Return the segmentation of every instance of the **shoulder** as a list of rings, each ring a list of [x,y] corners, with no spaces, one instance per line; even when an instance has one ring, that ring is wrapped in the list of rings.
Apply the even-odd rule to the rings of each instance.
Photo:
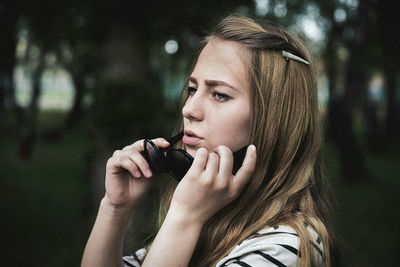
[[[230,266],[249,266],[253,267],[262,266],[297,266],[299,255],[300,240],[297,232],[291,226],[285,225],[280,225],[273,227],[266,227],[255,233],[239,244],[225,257],[218,262],[217,267]],[[317,234],[311,227],[307,227],[313,241],[319,239]],[[322,246],[321,248],[318,243],[314,245],[322,252]]]

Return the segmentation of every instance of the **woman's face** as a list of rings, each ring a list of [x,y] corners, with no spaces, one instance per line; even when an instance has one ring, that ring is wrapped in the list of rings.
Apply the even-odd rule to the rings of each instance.
[[[233,152],[248,144],[250,135],[250,84],[248,80],[247,69],[250,56],[248,50],[240,44],[236,42],[214,38],[209,41],[200,54],[194,69],[189,78],[188,90],[189,96],[182,110],[184,125],[184,133],[183,142],[187,151],[193,156],[198,148],[202,147],[206,148],[209,152],[213,151],[219,145],[224,145],[230,148]]]

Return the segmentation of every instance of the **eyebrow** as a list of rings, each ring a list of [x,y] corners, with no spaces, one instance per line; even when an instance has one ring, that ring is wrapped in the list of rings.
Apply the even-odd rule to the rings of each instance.
[[[224,81],[220,80],[210,80],[208,79],[204,81],[206,85],[211,87],[222,86],[226,86],[232,89],[240,92],[241,91],[237,88]],[[197,79],[195,77],[191,76],[189,77],[189,81],[190,81],[194,83],[198,84]]]

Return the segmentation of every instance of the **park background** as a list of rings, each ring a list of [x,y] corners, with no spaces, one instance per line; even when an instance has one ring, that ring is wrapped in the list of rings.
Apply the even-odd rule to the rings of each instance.
[[[104,167],[112,152],[140,138],[170,135],[179,114],[178,103],[190,62],[201,38],[219,18],[230,13],[250,15],[261,21],[275,22],[299,33],[307,42],[316,57],[315,64],[318,74],[318,95],[324,118],[325,140],[323,148],[325,171],[333,189],[336,211],[335,220],[343,251],[342,266],[398,266],[398,252],[400,248],[400,218],[398,206],[400,202],[400,149],[399,135],[400,95],[399,62],[400,32],[397,18],[400,2],[393,0],[222,0],[218,1],[150,0],[101,1],[87,0],[31,0],[0,1],[0,210],[1,266],[78,266],[103,193]],[[131,240],[127,240],[127,250],[133,247]]]

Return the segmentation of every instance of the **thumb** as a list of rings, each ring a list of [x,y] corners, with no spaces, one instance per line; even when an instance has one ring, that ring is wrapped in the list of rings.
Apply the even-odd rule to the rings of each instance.
[[[168,148],[170,146],[169,142],[164,139],[165,138],[157,138],[152,140],[158,147],[163,148]]]

